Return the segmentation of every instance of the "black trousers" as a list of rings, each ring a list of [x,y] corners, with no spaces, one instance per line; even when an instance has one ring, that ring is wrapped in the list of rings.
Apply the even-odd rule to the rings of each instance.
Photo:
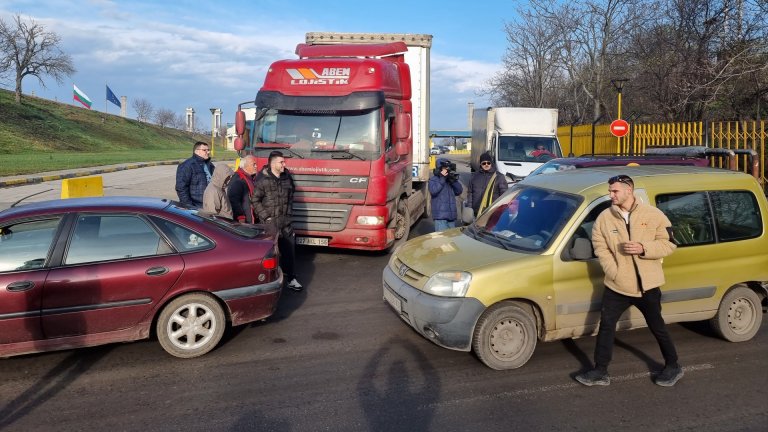
[[[278,247],[280,254],[280,266],[285,276],[286,283],[291,281],[295,276],[294,270],[295,252],[295,235],[293,230],[289,230],[283,229],[278,238]]]
[[[661,314],[661,290],[657,288],[645,291],[641,297],[633,297],[620,294],[606,287],[604,293],[602,302],[601,317],[595,350],[595,365],[597,369],[606,372],[611,360],[617,323],[621,315],[631,306],[637,307],[643,315],[650,330],[657,340],[666,365],[677,366],[678,356]]]

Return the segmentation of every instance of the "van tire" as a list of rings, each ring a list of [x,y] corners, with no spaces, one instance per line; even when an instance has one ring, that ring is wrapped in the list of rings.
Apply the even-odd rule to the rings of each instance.
[[[723,298],[719,308],[715,317],[710,320],[710,324],[715,332],[724,339],[731,342],[742,342],[747,341],[753,338],[759,330],[762,320],[762,308],[760,299],[756,293],[744,285],[733,287]]]
[[[535,317],[521,304],[513,302],[503,302],[491,307],[482,314],[475,327],[472,345],[473,350],[479,359],[487,366],[496,370],[516,369],[522,366],[529,360],[533,353],[537,342],[537,329]]]

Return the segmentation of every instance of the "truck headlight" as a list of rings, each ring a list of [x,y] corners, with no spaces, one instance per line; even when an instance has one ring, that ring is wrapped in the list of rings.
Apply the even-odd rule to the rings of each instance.
[[[471,273],[463,272],[446,271],[437,273],[428,280],[424,288],[424,291],[437,296],[454,297],[464,297],[467,291],[472,277]]]
[[[358,216],[356,220],[357,224],[362,225],[373,225],[371,226],[380,225],[384,225],[384,217],[380,216]]]

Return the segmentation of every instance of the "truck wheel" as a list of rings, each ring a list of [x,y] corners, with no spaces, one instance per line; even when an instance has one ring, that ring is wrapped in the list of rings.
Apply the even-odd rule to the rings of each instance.
[[[715,332],[724,339],[731,342],[742,342],[752,339],[758,331],[761,325],[762,319],[762,309],[760,299],[756,293],[750,289],[744,286],[737,286],[731,290],[724,296],[722,300],[716,316],[711,319],[710,323]]]
[[[174,356],[181,358],[191,358],[200,356],[212,350],[222,338],[226,324],[224,311],[216,300],[205,294],[188,294],[175,299],[163,309],[157,321],[156,330],[159,342],[165,351]]]
[[[410,215],[405,200],[400,200],[397,207],[397,212],[395,216],[395,220],[394,241],[388,251],[392,251],[407,241],[410,233],[410,228],[411,224]]]
[[[519,304],[512,302],[504,302],[490,308],[482,314],[475,328],[472,345],[474,352],[485,365],[496,370],[503,370],[519,368],[525,364],[533,354],[537,341],[536,323],[534,317]]]

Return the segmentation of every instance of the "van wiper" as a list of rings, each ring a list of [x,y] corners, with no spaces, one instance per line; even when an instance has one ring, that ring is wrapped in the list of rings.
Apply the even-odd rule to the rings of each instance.
[[[489,231],[484,228],[479,228],[477,231],[479,235],[487,237],[491,237],[497,243],[505,249],[508,250],[512,250],[507,244],[508,238],[502,235]]]
[[[331,156],[332,158],[337,159],[349,159],[353,157],[357,158],[361,160],[366,160],[365,158],[346,149],[313,149],[312,152],[319,152],[338,153]]]

